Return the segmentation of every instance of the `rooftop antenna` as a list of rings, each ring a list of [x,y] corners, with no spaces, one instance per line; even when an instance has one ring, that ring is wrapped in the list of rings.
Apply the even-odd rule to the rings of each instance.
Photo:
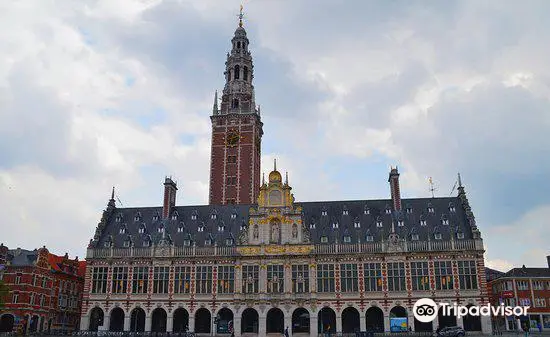
[[[431,193],[433,199],[434,197],[434,191],[437,190],[434,186],[433,182],[432,177],[429,177],[429,183],[430,187],[429,190]]]

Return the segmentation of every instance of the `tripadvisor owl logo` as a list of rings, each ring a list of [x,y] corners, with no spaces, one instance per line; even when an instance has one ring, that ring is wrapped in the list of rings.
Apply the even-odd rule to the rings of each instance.
[[[433,300],[429,298],[424,298],[417,300],[413,307],[413,313],[415,318],[419,321],[424,323],[428,323],[433,321],[440,310],[443,316],[455,316],[459,318],[469,315],[472,316],[523,316],[527,315],[527,311],[531,307],[527,306],[518,306],[512,307],[502,304],[499,306],[492,306],[488,304],[481,306],[473,306],[475,305],[464,306],[455,304],[443,303],[437,303]]]

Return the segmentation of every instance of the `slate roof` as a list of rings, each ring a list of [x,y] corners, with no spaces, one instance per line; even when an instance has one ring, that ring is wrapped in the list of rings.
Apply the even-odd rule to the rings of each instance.
[[[463,233],[463,239],[472,239],[472,230],[459,197],[444,197],[440,198],[426,198],[402,199],[402,212],[391,212],[391,199],[375,200],[297,202],[295,205],[303,207],[302,220],[310,231],[311,243],[321,243],[321,237],[326,236],[328,243],[350,241],[350,243],[365,242],[372,236],[372,242],[387,240],[393,222],[397,233],[403,238],[411,240],[413,234],[418,236],[418,240],[434,240],[436,233],[440,234],[442,240],[448,240],[458,232]],[[249,209],[257,205],[202,205],[200,206],[175,206],[168,219],[162,220],[162,207],[116,208],[108,220],[95,247],[104,247],[106,241],[111,241],[114,247],[124,247],[125,240],[132,240],[134,247],[142,247],[144,241],[150,240],[154,244],[163,238],[171,242],[176,246],[182,246],[186,238],[198,246],[203,246],[208,238],[222,246],[227,244],[226,239],[232,239],[236,244],[241,230],[249,224]],[[421,221],[425,221],[425,225],[421,225]],[[164,232],[158,228],[164,228]]]
[[[486,280],[489,281],[502,277],[505,273],[488,267],[485,267]]]
[[[27,266],[33,266],[36,261],[38,257],[38,250],[33,250],[33,251],[22,249],[12,249],[8,250],[8,254],[7,259],[8,263],[12,266],[22,267]]]
[[[524,266],[520,268],[514,268],[507,272],[502,275],[502,277],[512,277],[516,278],[527,277],[550,277],[550,268],[527,268]]]

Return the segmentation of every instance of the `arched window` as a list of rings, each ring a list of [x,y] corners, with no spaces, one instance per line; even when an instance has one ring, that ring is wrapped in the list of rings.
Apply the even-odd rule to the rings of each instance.
[[[239,105],[239,100],[235,98],[235,99],[232,100],[232,108],[237,109],[238,109]]]
[[[239,65],[235,65],[234,70],[234,79],[236,80],[240,78],[240,67]]]
[[[243,78],[245,81],[248,80],[248,67],[244,66],[243,71]]]
[[[240,49],[241,45],[241,42],[237,42],[237,49]]]

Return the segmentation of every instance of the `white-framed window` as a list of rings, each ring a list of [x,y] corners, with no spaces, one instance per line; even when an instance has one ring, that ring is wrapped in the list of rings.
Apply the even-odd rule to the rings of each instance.
[[[343,237],[345,243],[351,243],[351,236],[347,235],[345,237],[344,235],[344,239]]]
[[[532,281],[533,290],[544,290],[544,282],[542,281]]]
[[[370,215],[370,208],[366,207],[368,208],[365,208],[364,213],[366,215]]]
[[[398,223],[398,227],[403,227],[404,225],[404,221],[403,220],[399,220]]]
[[[529,290],[529,286],[528,281],[516,281],[516,285],[518,290]]]
[[[218,217],[217,216],[214,212],[212,215],[211,213],[211,219],[214,220]]]
[[[124,247],[130,247],[130,241],[129,240],[125,240],[123,243]]]
[[[374,240],[374,239],[373,235],[369,234],[367,234],[366,237],[366,241],[369,242],[373,242]]]
[[[348,210],[343,210],[343,215],[348,215]]]
[[[417,234],[411,234],[411,240],[414,241],[418,241],[419,239],[419,235]]]
[[[227,238],[225,241],[226,246],[232,246],[233,244],[233,239],[231,238]]]
[[[136,220],[136,222],[141,220],[141,216],[139,213],[135,215],[134,220],[135,222]]]
[[[457,239],[464,239],[464,233],[462,232],[458,232],[457,235]]]
[[[449,211],[452,213],[455,213],[456,211],[456,209],[454,205],[452,203],[449,207]]]
[[[427,226],[427,223],[425,219],[421,219],[420,222],[420,226]]]
[[[443,218],[442,220],[442,224],[445,225],[449,225],[449,220],[447,218]]]
[[[21,275],[16,275],[15,284],[20,284],[21,282]]]
[[[328,243],[328,237],[326,236],[321,236],[320,241],[322,243]]]
[[[105,241],[104,243],[104,247],[107,248],[111,246],[111,242],[109,241]]]
[[[13,296],[12,302],[15,304],[19,303],[18,302],[19,295],[18,293],[14,293]]]
[[[191,245],[191,241],[188,239],[184,239],[183,243],[185,247],[186,246],[190,246]]]
[[[435,210],[433,206],[428,206],[428,212],[431,213],[435,213]]]
[[[206,238],[205,243],[206,246],[210,246],[212,244],[212,240],[211,239],[207,239]]]
[[[406,213],[408,214],[412,214],[413,213],[413,209],[411,207],[407,207],[406,209]]]
[[[159,215],[157,214],[155,214],[152,219],[154,221],[158,221],[159,219]]]
[[[171,217],[171,220],[176,220],[178,219],[178,215],[177,212],[174,212]]]
[[[119,234],[125,234],[126,232],[126,228],[125,227],[121,227],[119,230]]]
[[[377,219],[376,224],[376,226],[380,228],[383,227],[383,223],[381,219]]]
[[[434,233],[434,238],[437,240],[441,240],[442,238],[442,234],[440,233]]]
[[[151,243],[149,239],[147,239],[143,242],[143,246],[145,247],[149,247]]]
[[[242,231],[246,229],[247,228],[246,224],[242,223],[240,226],[240,230]]]
[[[145,232],[145,226],[141,226],[138,231],[139,234],[144,234]]]
[[[192,214],[191,216],[191,220],[197,220],[197,215],[196,214]]]
[[[315,229],[316,228],[316,224],[313,222],[311,223],[310,224],[309,228],[311,229]]]
[[[354,223],[354,228],[360,228],[361,226],[360,227],[360,222],[356,220]]]
[[[385,213],[387,214],[391,214],[391,209],[390,208],[386,208]]]
[[[163,233],[164,232],[164,228],[165,227],[161,226],[160,227],[159,226],[157,230],[158,232],[159,233]]]
[[[198,232],[203,232],[204,230],[204,226],[202,225],[201,224],[198,228]]]
[[[334,229],[338,229],[339,227],[339,226],[338,222],[334,222],[332,225],[333,230]]]
[[[225,226],[224,225],[220,225],[219,224],[218,229],[219,232],[223,232],[225,230]]]
[[[231,215],[231,219],[236,219],[237,215],[236,213],[232,213]]]
[[[537,307],[546,307],[546,299],[544,298],[535,298],[534,301],[534,306]]]
[[[322,216],[327,216],[327,211],[325,210],[324,209],[321,213]]]
[[[122,215],[118,214],[115,219],[116,222],[119,223],[122,221]]]
[[[178,233],[183,233],[184,231],[184,226],[182,225],[180,225],[177,230]]]

